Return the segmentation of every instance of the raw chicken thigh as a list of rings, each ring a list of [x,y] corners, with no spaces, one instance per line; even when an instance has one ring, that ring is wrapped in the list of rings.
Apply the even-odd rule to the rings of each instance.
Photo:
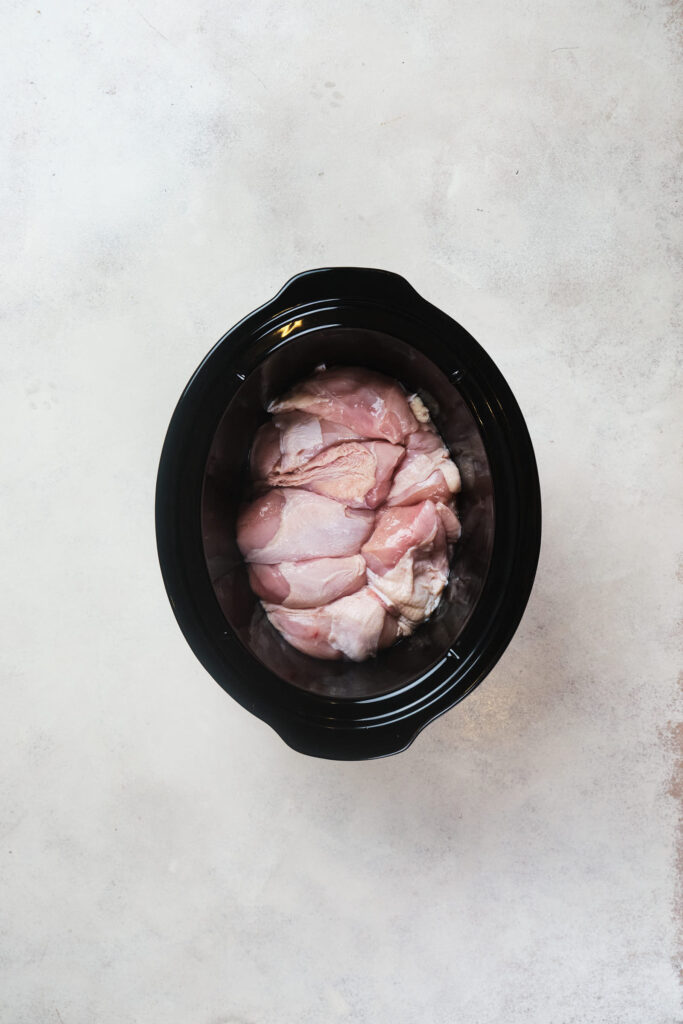
[[[357,593],[317,608],[302,610],[288,610],[279,605],[263,603],[266,613],[270,621],[294,647],[311,656],[327,659],[338,659],[343,656],[355,661],[361,661],[376,654],[378,650],[393,643],[399,635],[400,627],[398,621],[388,614],[381,602],[368,586]]]
[[[360,368],[341,367],[333,369],[322,369],[294,388],[281,399],[271,402],[268,412],[303,411],[349,427],[363,437],[384,439],[393,443],[402,443],[407,435],[418,429],[418,423],[410,407],[406,394],[397,382],[378,373]]]
[[[443,524],[448,542],[452,544],[458,541],[461,535],[461,525],[455,510],[454,502],[452,501],[447,505],[437,501],[436,508]]]
[[[386,508],[378,514],[374,532],[361,550],[366,562],[369,588],[374,591],[392,613],[398,616],[401,623],[413,627],[425,619],[434,611],[447,581],[449,565],[446,532],[439,511],[432,501],[426,500],[420,504],[401,508]]]
[[[290,412],[277,415],[257,431],[251,453],[251,463],[252,477],[256,480],[264,479],[273,472],[286,473],[305,466],[308,460],[330,446],[344,441],[363,440],[362,436],[349,428],[302,412]]]
[[[448,579],[451,545],[461,536],[454,498],[461,486],[459,473],[420,398],[409,398],[399,383],[373,371],[351,367],[320,369],[268,407],[274,416],[256,432],[250,459],[254,498],[242,508],[237,523],[237,543],[248,565],[250,582],[274,628],[294,647],[313,658],[364,660],[410,633],[436,609]]]
[[[386,501],[389,506],[411,505],[426,499],[447,503],[456,492],[460,491],[461,484],[459,472],[438,433],[431,427],[424,427],[410,435],[406,442],[405,457],[395,475]]]
[[[335,558],[318,558],[296,562],[282,562],[278,564],[253,564],[249,566],[249,577],[252,588],[263,600],[280,604],[287,608],[310,608],[325,604],[359,590],[366,582],[366,562],[361,555]]]
[[[312,457],[300,467],[284,473],[274,470],[267,475],[266,482],[271,486],[298,487],[331,497],[352,507],[375,508],[386,498],[392,485],[393,471],[404,455],[403,447],[380,441],[348,441],[326,448]]]
[[[323,496],[296,489],[272,489],[242,510],[237,522],[237,543],[247,562],[273,564],[285,561],[294,561],[331,556],[344,556],[358,554],[363,543],[372,530],[374,518],[372,511],[348,509],[344,504]]]

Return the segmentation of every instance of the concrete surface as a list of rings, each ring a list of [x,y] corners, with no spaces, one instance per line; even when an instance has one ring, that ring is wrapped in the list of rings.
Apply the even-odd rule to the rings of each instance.
[[[669,1024],[683,1017],[678,985],[676,723],[679,719],[676,561],[681,506],[676,254],[680,56],[674,5],[667,2],[360,2],[55,2],[5,5],[3,40],[2,311],[2,703],[0,1020],[18,1024]],[[471,698],[427,730],[406,754],[373,764],[320,763],[291,753],[271,731],[229,700],[196,663],[173,620],[157,571],[152,514],[156,466],[169,415],[190,372],[219,335],[300,269],[339,263],[393,268],[464,324],[499,362],[528,418],[542,477],[546,528],[536,588],[518,635],[494,672]]]

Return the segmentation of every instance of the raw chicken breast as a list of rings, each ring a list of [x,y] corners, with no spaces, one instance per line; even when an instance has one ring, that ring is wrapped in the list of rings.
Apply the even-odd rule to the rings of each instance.
[[[461,484],[459,473],[440,437],[432,427],[423,427],[407,437],[405,457],[395,475],[387,500],[389,506],[411,505],[427,499],[446,503],[460,490]]]
[[[249,566],[249,577],[252,588],[259,597],[268,602],[280,604],[286,608],[310,608],[323,605],[359,590],[366,583],[366,564],[361,555],[347,557],[314,559],[297,562],[282,562],[278,564],[254,564]]]
[[[378,514],[376,529],[362,550],[367,562],[369,587],[377,594],[391,612],[399,617],[399,624],[413,627],[428,617],[436,607],[447,581],[449,568],[446,532],[441,514],[433,502],[427,500],[418,505],[384,510]]]
[[[320,370],[297,386],[281,399],[271,403],[268,412],[303,411],[351,428],[362,437],[384,439],[395,444],[402,443],[407,435],[418,429],[418,423],[410,408],[406,395],[398,383],[380,374],[365,369],[349,367],[340,367],[328,370]]]
[[[350,428],[301,412],[291,412],[278,415],[257,430],[251,453],[251,470],[253,480],[264,480],[273,472],[286,473],[299,468],[324,449],[343,441],[364,439]]]
[[[299,468],[286,473],[272,471],[267,477],[267,483],[272,486],[301,487],[343,502],[352,507],[375,508],[385,499],[391,486],[392,475],[396,466],[404,455],[404,447],[381,441],[348,441],[326,448]]]
[[[286,609],[280,605],[264,603],[264,608],[271,623],[291,645],[308,655],[329,660],[345,657],[355,661],[362,661],[376,653],[378,649],[394,642],[401,630],[400,624],[388,614],[377,597],[367,586],[356,593],[315,609],[301,610]]]
[[[237,544],[248,563],[270,564],[316,558],[345,556],[358,554],[361,546],[372,530],[374,515],[371,511],[350,509],[335,500],[303,490],[282,488],[269,490],[240,511],[237,522]]]

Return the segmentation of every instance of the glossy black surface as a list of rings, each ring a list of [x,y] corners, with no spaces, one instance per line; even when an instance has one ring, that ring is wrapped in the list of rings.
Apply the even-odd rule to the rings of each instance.
[[[217,599],[230,625],[245,646],[264,665],[286,681],[314,694],[341,699],[374,697],[398,689],[428,672],[451,648],[476,605],[485,582],[494,542],[493,482],[478,426],[467,404],[448,379],[424,353],[432,347],[417,325],[395,323],[394,328],[403,330],[404,339],[356,325],[357,311],[340,309],[336,313],[346,326],[318,327],[313,316],[298,318],[284,345],[279,344],[282,328],[267,331],[262,344],[277,346],[251,370],[218,424],[208,457],[202,508],[202,533],[209,572]],[[245,493],[249,451],[256,430],[266,417],[264,410],[271,400],[308,375],[323,361],[328,365],[366,365],[400,379],[412,392],[417,388],[429,407],[462,473],[463,487],[458,503],[463,529],[462,541],[456,545],[447,590],[435,614],[414,635],[365,662],[315,660],[297,651],[271,626],[250,587],[245,565],[234,540],[240,496]],[[361,318],[371,319],[364,309]]]
[[[275,298],[231,329],[205,358],[185,389],[171,421],[162,454],[157,485],[156,518],[159,557],[168,594],[180,626],[200,661],[229,694],[273,727],[294,748],[313,755],[345,759],[381,756],[403,750],[427,723],[466,696],[494,666],[517,627],[531,590],[540,546],[540,494],[532,447],[520,410],[502,376],[485,352],[463,328],[420,297],[403,278],[383,271],[345,268],[311,271],[293,278]],[[400,379],[409,390],[421,390],[461,470],[464,490],[458,501],[464,535],[455,550],[448,592],[432,619],[408,639],[362,665],[314,660],[291,649],[267,622],[250,589],[234,540],[234,515],[244,487],[249,446],[269,400],[322,362],[370,366]]]

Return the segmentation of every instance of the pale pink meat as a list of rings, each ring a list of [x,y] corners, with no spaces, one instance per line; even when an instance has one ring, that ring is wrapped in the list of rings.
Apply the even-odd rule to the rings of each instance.
[[[452,496],[460,490],[461,484],[459,473],[440,437],[432,427],[422,426],[420,430],[407,437],[405,458],[394,475],[392,485],[386,500],[389,506],[411,505],[427,499],[446,503],[450,501]]]
[[[274,417],[257,431],[249,458],[255,497],[238,515],[237,541],[247,563],[250,582],[272,625],[299,651],[317,658],[362,661],[407,635],[434,612],[448,580],[450,545],[461,536],[454,496],[461,489],[460,475],[418,394],[408,397],[398,382],[363,368],[340,367],[329,370],[322,368],[268,407]]]
[[[272,421],[280,432],[280,442],[281,460],[279,468],[283,472],[291,471],[303,465],[311,458],[326,448],[343,441],[363,440],[362,436],[343,424],[335,423],[304,412],[290,412],[276,415]]]
[[[347,441],[324,449],[299,468],[286,473],[271,470],[265,481],[271,486],[300,487],[336,499],[352,507],[363,508],[375,508],[385,499],[391,486],[393,471],[404,455],[404,447],[381,441]]]
[[[298,561],[315,558],[348,556],[357,554],[373,528],[374,512],[351,509],[332,499],[303,490],[282,488],[271,490],[260,496],[240,511],[237,523],[237,543],[247,562],[273,564],[285,561]]]
[[[388,609],[399,618],[399,623],[416,625],[430,615],[437,605],[448,579],[448,550],[446,533],[441,512],[433,502],[427,500],[418,505],[383,510],[378,514],[376,529],[362,550],[368,567],[368,585],[380,598]]]
[[[296,562],[282,562],[278,564],[253,564],[249,566],[249,577],[252,588],[259,597],[268,602],[279,604],[287,608],[308,608],[320,606],[357,591],[366,583],[366,563],[361,555],[347,557],[314,559]]]
[[[382,375],[366,369],[347,367],[339,367],[319,371],[295,387],[286,395],[269,406],[269,412],[301,411],[347,426],[365,438],[385,439],[395,444],[403,443],[407,435],[418,429],[418,423],[409,405],[407,397],[398,383]]]
[[[388,614],[380,600],[367,586],[360,591],[318,608],[297,610],[284,608],[280,605],[264,602],[264,608],[271,623],[291,645],[306,654],[328,660],[344,657],[356,661],[362,661],[375,654],[381,646],[387,646],[408,630]]]
[[[458,541],[461,535],[461,525],[454,508],[452,500],[448,505],[440,502],[436,502],[436,509],[440,517],[445,530],[447,540],[450,544]]]
[[[310,459],[325,449],[342,441],[363,440],[355,431],[341,424],[334,423],[303,412],[290,412],[277,415],[257,430],[251,452],[251,466],[252,478],[257,481],[266,480],[272,472],[286,473],[305,466]]]
[[[434,503],[427,500],[413,506],[380,509],[376,517],[375,528],[361,550],[369,569],[380,575],[395,567],[398,562],[407,552],[435,535],[439,520]]]
[[[250,466],[252,479],[256,481],[265,480],[279,463],[281,457],[280,444],[280,433],[272,420],[260,426],[255,435],[250,454]]]

